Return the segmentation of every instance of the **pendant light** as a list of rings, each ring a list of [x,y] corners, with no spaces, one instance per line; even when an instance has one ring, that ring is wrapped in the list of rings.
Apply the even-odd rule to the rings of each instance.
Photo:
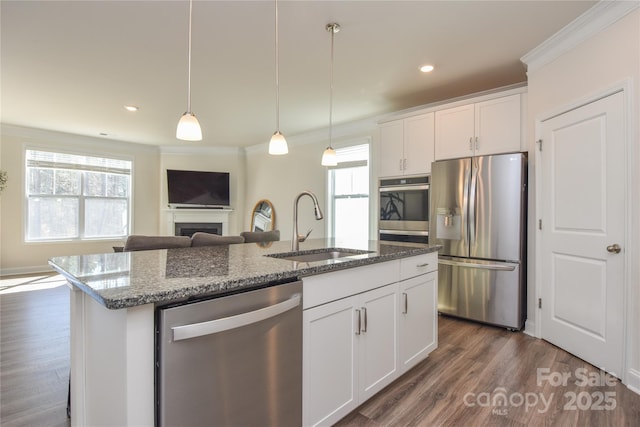
[[[334,35],[340,31],[340,25],[336,23],[330,23],[326,25],[326,30],[331,33],[331,49],[330,72],[330,98],[329,121],[329,144],[322,156],[321,164],[324,166],[337,166],[337,158],[336,153],[332,146],[332,115],[333,93],[333,73],[334,51]]]
[[[199,122],[196,117],[191,111],[191,48],[192,26],[192,0],[189,0],[189,25],[188,48],[188,86],[187,111],[183,114],[178,123],[176,131],[176,136],[178,139],[190,141],[198,141],[202,140],[202,133]]]
[[[272,155],[283,155],[288,153],[288,148],[286,140],[279,129],[279,54],[278,31],[278,9],[277,0],[275,0],[275,66],[276,88],[276,130],[271,138],[268,151]]]

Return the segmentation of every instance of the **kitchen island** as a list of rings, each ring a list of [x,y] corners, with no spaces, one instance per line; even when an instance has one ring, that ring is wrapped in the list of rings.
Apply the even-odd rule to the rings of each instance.
[[[399,281],[402,259],[436,253],[440,246],[404,246],[375,241],[357,243],[336,241],[329,239],[313,239],[303,243],[300,249],[306,253],[321,252],[327,248],[343,248],[354,252],[340,258],[306,262],[269,256],[289,252],[291,242],[274,242],[268,247],[252,244],[58,257],[50,260],[50,265],[67,279],[71,286],[71,355],[72,425],[154,425],[155,409],[154,397],[155,313],[157,307],[172,304],[180,304],[204,298],[211,298],[302,279],[304,284],[337,274],[357,274],[360,269],[374,266],[389,272],[390,280]],[[316,284],[303,299],[307,309],[310,301],[322,299],[323,290]]]

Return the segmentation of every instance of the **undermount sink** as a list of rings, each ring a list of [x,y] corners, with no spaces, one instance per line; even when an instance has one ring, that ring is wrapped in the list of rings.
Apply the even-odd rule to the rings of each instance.
[[[322,261],[354,256],[371,253],[371,251],[351,249],[331,248],[325,248],[327,249],[311,250],[272,254],[266,255],[270,257],[283,259],[300,262],[313,262]]]

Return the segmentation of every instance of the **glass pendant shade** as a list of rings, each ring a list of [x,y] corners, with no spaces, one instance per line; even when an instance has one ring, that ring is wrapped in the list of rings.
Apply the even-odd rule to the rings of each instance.
[[[322,158],[321,162],[322,166],[335,166],[339,163],[337,163],[337,158],[336,151],[330,146],[325,149],[325,150],[322,156]]]
[[[269,145],[269,151],[268,149],[269,154],[274,155],[282,155],[288,153],[288,148],[287,143],[283,135],[278,131],[276,131],[271,138]]]
[[[202,132],[199,122],[195,116],[191,111],[191,64],[192,42],[192,14],[193,0],[189,0],[189,21],[188,44],[188,63],[187,96],[187,111],[180,117],[176,130],[176,138],[181,140],[192,141],[202,141]]]
[[[182,115],[179,121],[176,131],[176,136],[178,139],[190,141],[202,141],[202,133],[200,125],[196,117],[193,113],[187,112]]]

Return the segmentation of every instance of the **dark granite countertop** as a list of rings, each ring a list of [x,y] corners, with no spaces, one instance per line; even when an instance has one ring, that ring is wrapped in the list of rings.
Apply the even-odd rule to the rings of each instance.
[[[88,294],[108,309],[120,309],[151,303],[159,305],[242,290],[299,279],[306,276],[418,255],[437,251],[441,246],[432,245],[399,245],[388,242],[370,241],[360,243],[336,241],[332,239],[310,239],[300,244],[300,251],[318,251],[325,248],[339,248],[364,250],[372,252],[341,258],[312,262],[298,262],[265,256],[269,254],[290,252],[291,241],[273,242],[268,248],[253,243],[216,246],[56,257],[49,260],[50,266],[65,277],[71,284]]]

